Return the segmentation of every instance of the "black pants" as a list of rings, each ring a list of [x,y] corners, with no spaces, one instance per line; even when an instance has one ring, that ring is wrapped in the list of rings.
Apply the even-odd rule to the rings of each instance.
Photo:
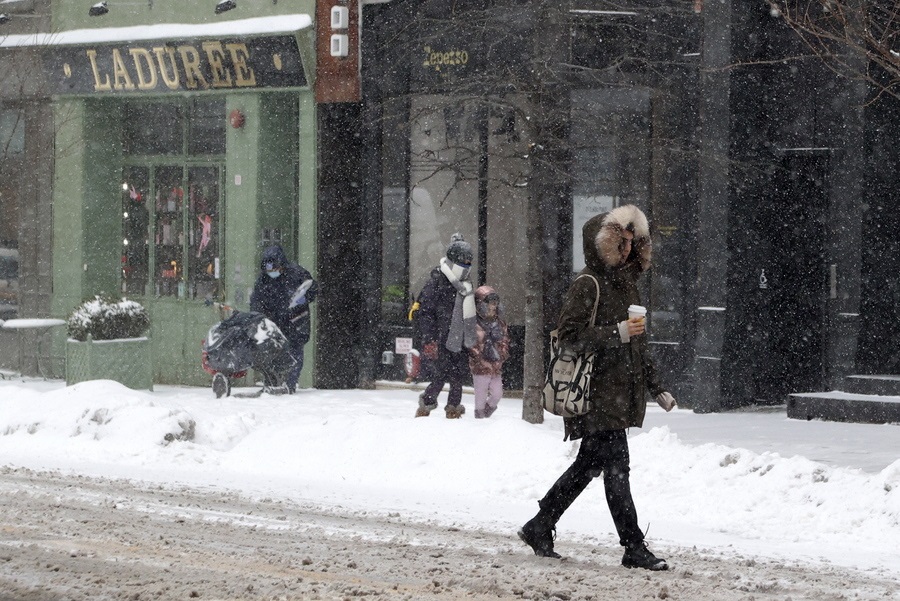
[[[618,533],[621,546],[638,546],[643,540],[643,534],[640,529],[629,483],[630,462],[626,430],[613,430],[589,434],[582,439],[578,454],[574,462],[550,489],[539,503],[541,512],[553,525],[594,478],[602,473],[607,503]]]
[[[467,352],[451,352],[445,349],[440,349],[438,358],[435,362],[433,368],[433,379],[422,394],[425,404],[432,405],[437,404],[437,398],[446,383],[449,383],[449,392],[447,404],[451,406],[457,406],[461,404],[463,382],[470,372]]]

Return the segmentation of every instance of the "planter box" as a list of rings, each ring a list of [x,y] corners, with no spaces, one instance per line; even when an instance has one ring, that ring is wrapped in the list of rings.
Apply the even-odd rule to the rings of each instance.
[[[113,380],[133,389],[153,390],[152,352],[150,339],[145,337],[124,339],[97,341],[88,340],[84,342],[68,339],[66,343],[66,384],[70,385],[85,381],[103,379]]]

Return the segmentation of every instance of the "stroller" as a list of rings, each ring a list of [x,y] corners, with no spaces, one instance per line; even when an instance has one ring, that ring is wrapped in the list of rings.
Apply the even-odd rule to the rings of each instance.
[[[204,370],[213,376],[212,388],[217,398],[231,395],[231,379],[243,377],[250,367],[264,375],[264,386],[259,392],[234,396],[258,396],[265,392],[272,394],[283,394],[288,391],[284,381],[296,361],[290,353],[288,340],[275,324],[260,313],[248,312],[235,312],[232,316],[211,327],[202,345],[201,359]]]

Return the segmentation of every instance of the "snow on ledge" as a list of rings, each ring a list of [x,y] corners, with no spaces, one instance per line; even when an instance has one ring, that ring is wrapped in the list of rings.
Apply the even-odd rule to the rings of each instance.
[[[56,46],[122,42],[132,42],[163,39],[186,39],[216,37],[239,37],[264,34],[291,33],[310,27],[313,19],[307,14],[284,15],[204,23],[200,24],[168,23],[122,27],[81,29],[49,33],[11,35],[0,38],[0,47]]]
[[[66,321],[61,319],[41,318],[20,318],[18,319],[12,319],[4,321],[0,321],[0,326],[4,329],[16,329],[39,328],[58,326],[67,324]]]

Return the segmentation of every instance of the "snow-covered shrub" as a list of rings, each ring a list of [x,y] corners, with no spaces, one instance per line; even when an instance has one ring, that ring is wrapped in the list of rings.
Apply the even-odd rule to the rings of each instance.
[[[117,300],[107,297],[95,296],[95,298],[86,301],[76,308],[67,320],[68,333],[70,338],[80,341],[86,341],[89,334],[95,340],[108,340],[140,337],[145,334],[149,327],[149,317],[144,307],[136,302],[125,299]]]

